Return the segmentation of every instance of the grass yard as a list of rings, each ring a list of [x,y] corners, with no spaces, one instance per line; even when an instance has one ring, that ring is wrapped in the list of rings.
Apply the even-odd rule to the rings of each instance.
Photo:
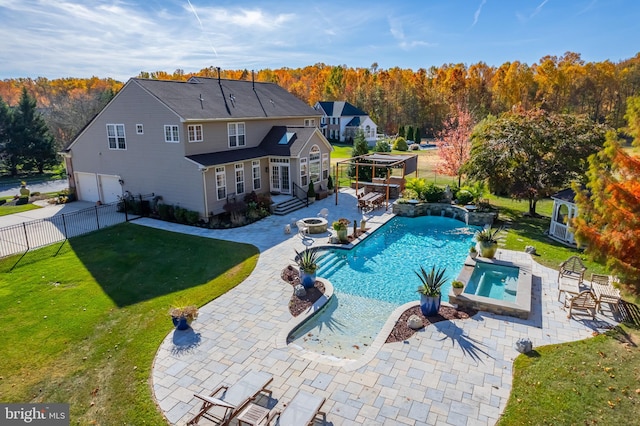
[[[175,304],[195,304],[200,306],[224,293],[244,280],[255,267],[259,252],[253,246],[190,236],[128,224],[123,224],[69,240],[62,245],[50,246],[30,253],[20,260],[17,256],[0,260],[0,309],[2,313],[4,341],[0,366],[0,401],[5,402],[67,402],[71,404],[72,424],[136,424],[162,425],[165,421],[153,402],[150,385],[151,364],[160,343],[172,329],[168,309]]]
[[[640,349],[637,345],[640,341],[640,331],[621,326],[609,332],[585,340],[563,344],[540,347],[528,354],[519,355],[514,362],[514,379],[513,388],[506,408],[498,426],[523,425],[621,425],[637,424],[640,407]]]
[[[41,208],[42,207],[29,203],[28,204],[18,205],[0,205],[0,216],[3,216],[22,212]]]

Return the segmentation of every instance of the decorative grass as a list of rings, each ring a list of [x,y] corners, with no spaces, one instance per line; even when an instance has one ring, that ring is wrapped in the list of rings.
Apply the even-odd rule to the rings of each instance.
[[[519,355],[514,362],[514,375],[513,388],[505,411],[497,424],[501,426],[519,425],[623,425],[636,424],[640,407],[640,386],[638,380],[640,369],[640,350],[637,345],[640,335],[639,331],[621,326],[607,333],[581,341],[540,347],[528,354]]]
[[[161,342],[173,328],[168,313],[170,306],[187,303],[200,306],[224,293],[244,280],[256,266],[258,251],[253,246],[185,235],[128,224],[121,224],[29,253],[22,258],[12,257],[0,261],[0,309],[2,313],[4,342],[0,367],[0,401],[5,402],[58,402],[71,403],[71,424],[161,424],[166,423],[152,400],[150,375],[153,358]]]

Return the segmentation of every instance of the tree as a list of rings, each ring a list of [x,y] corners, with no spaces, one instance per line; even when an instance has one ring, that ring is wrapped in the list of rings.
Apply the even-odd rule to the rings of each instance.
[[[455,114],[450,116],[445,122],[443,130],[438,133],[436,143],[438,146],[438,154],[441,161],[437,168],[437,172],[450,176],[458,176],[458,187],[461,186],[462,171],[463,165],[470,159],[471,145],[471,141],[470,136],[474,126],[473,118],[469,112],[462,105],[457,105]]]
[[[45,167],[55,165],[57,161],[55,142],[42,116],[36,109],[36,100],[28,94],[24,87],[20,100],[12,115],[10,130],[10,139],[6,146],[6,151],[9,158],[10,171],[12,176],[16,176],[18,166],[28,169],[37,169],[39,173],[43,173]]]
[[[368,154],[369,150],[368,144],[361,129],[358,129],[355,136],[351,156],[352,158]],[[359,180],[371,180],[364,178],[365,176],[372,177],[368,167],[358,167],[358,176]],[[354,177],[356,176],[356,169],[354,165],[349,166],[349,176]],[[360,159],[358,162],[362,162]]]
[[[475,180],[488,180],[490,190],[495,193],[508,194],[516,198],[529,200],[529,214],[534,215],[538,198],[547,196],[583,176],[588,166],[587,158],[601,148],[604,140],[605,130],[604,126],[594,123],[585,116],[551,113],[540,110],[525,111],[517,109],[498,118],[490,117],[482,121],[474,130],[471,137],[472,142],[471,157],[462,170]]]
[[[404,126],[400,126],[398,132],[398,137],[400,137],[406,139],[406,135]]]
[[[611,131],[607,133],[604,149],[589,158],[588,182],[585,190],[574,184],[579,215],[572,223],[577,241],[581,244],[586,244],[586,252],[594,258],[606,261],[607,266],[622,278],[625,283],[631,285],[637,293],[640,289],[640,156],[632,154],[623,150],[615,132]],[[640,97],[628,98],[626,118],[629,124],[628,131],[634,138],[633,145],[640,148]]]
[[[416,127],[414,131],[414,139],[413,139],[415,143],[420,144],[421,140],[421,136],[420,129],[419,127]]]
[[[409,125],[406,136],[406,140],[411,141],[415,140],[414,139],[414,134],[413,127]]]

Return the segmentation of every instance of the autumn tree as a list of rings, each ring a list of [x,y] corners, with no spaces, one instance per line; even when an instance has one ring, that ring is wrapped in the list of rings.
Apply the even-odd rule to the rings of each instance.
[[[529,214],[534,216],[538,199],[547,196],[581,177],[588,168],[587,158],[601,148],[604,141],[605,127],[594,123],[585,116],[551,113],[541,110],[524,111],[520,108],[496,118],[490,117],[482,121],[474,130],[471,136],[472,145],[470,158],[462,170],[475,180],[487,180],[492,192],[528,200],[529,204]]]
[[[579,214],[572,223],[577,241],[586,245],[586,252],[595,259],[603,260],[612,271],[622,277],[624,282],[632,286],[636,292],[640,292],[640,157],[624,150],[615,132],[611,131],[607,133],[604,149],[589,158],[588,182],[585,189],[581,189],[578,185],[574,185]],[[633,137],[633,145],[640,148],[640,97],[628,98],[627,113],[625,117],[629,123],[628,130]]]
[[[441,161],[436,172],[451,176],[458,176],[458,187],[460,187],[463,172],[462,167],[470,159],[471,145],[470,137],[474,126],[474,122],[470,113],[460,105],[456,105],[455,113],[448,118],[445,123],[442,131],[438,133],[436,141],[438,148],[438,154]]]

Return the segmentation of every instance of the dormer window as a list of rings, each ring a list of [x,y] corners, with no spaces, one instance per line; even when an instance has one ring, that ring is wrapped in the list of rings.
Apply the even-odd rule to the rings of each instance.
[[[228,123],[228,139],[230,148],[241,147],[246,145],[245,136],[245,123]]]
[[[304,126],[307,127],[315,127],[315,119],[305,119],[304,122]]]

